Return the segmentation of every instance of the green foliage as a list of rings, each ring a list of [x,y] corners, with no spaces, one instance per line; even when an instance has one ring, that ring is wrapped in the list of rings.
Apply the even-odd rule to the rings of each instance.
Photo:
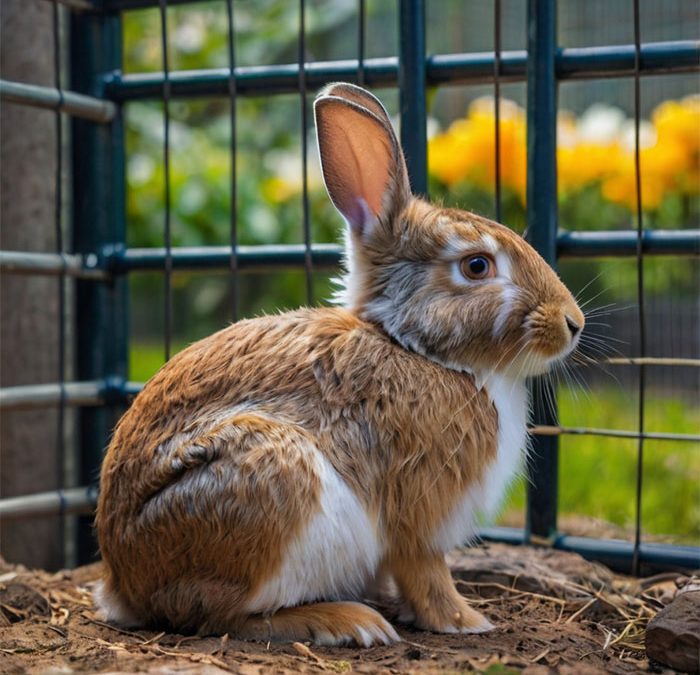
[[[235,31],[235,58],[237,66],[254,66],[296,62],[299,18],[299,4],[282,0],[256,0],[252,2],[235,3],[234,21]],[[229,67],[228,24],[225,4],[217,0],[190,6],[176,6],[168,8],[169,64],[172,70],[190,70],[208,68]],[[158,8],[124,13],[124,68],[126,72],[142,72],[162,70],[162,55],[160,43],[160,17]],[[336,28],[354,16],[356,6],[345,0],[324,0],[307,8],[307,45],[309,49],[317,48],[318,41],[331,40]]]
[[[236,99],[235,229],[238,244],[299,243],[304,241],[303,220],[300,96],[298,95]],[[232,170],[230,102],[224,96],[210,99],[174,100],[170,105],[170,196],[172,242],[174,246],[230,245],[232,234]],[[126,106],[126,126],[128,245],[140,248],[164,245],[164,207],[163,116],[162,103],[138,103]],[[236,4],[236,57],[238,65],[296,61],[298,5],[274,0]],[[226,11],[222,2],[170,8],[168,14],[170,68],[177,70],[228,66]],[[225,275],[177,274],[173,278],[176,331],[183,339],[192,339],[223,325],[229,319],[230,284]],[[305,303],[304,274],[294,272],[241,278],[239,294],[241,316],[295,306]],[[144,10],[125,14],[124,68],[128,72],[148,72],[162,69],[158,10]],[[342,222],[326,196],[321,180],[313,135],[310,127],[304,137],[309,157],[309,218],[313,242],[337,242]],[[132,321],[136,334],[144,336],[159,330],[162,317],[149,309],[161,291],[161,281],[155,275],[137,275],[131,279]],[[351,2],[324,2],[307,13],[310,45],[331,41],[335,28],[355,13]],[[315,300],[327,299],[331,292],[326,274],[314,274]],[[312,121],[309,99],[307,122]]]

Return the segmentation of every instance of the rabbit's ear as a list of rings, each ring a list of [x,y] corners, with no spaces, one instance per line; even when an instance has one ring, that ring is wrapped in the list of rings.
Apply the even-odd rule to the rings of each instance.
[[[346,99],[357,104],[373,113],[385,123],[391,127],[389,115],[380,100],[368,91],[354,84],[342,82],[328,84],[319,94],[318,98],[329,96]]]
[[[353,233],[359,237],[368,237],[379,223],[390,228],[392,219],[407,205],[410,198],[410,190],[404,158],[393,130],[381,104],[372,96],[370,100],[375,111],[359,103],[360,98],[331,96],[322,93],[316,100],[314,106],[320,156],[324,181],[331,200],[348,222]]]

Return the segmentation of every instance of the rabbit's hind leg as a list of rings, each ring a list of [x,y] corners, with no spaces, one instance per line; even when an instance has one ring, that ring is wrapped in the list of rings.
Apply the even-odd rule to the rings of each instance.
[[[124,529],[119,546],[109,547],[110,584],[137,613],[142,624],[167,625],[185,631],[235,631],[236,624],[256,610],[249,609],[249,599],[270,579],[275,578],[293,543],[303,536],[321,505],[322,483],[318,473],[317,451],[313,437],[299,427],[256,412],[242,412],[221,420],[217,426],[177,447],[162,460],[164,468],[131,527]],[[140,558],[150,561],[147,566],[140,564]]]
[[[179,629],[211,633],[230,632],[233,636],[254,615],[288,617],[291,624],[281,623],[280,634],[295,634],[291,627],[305,626],[321,635],[330,634],[335,641],[366,640],[359,628],[377,636],[388,634],[388,626],[379,615],[363,605],[343,603],[318,612],[308,609],[298,615],[290,609],[320,601],[357,600],[374,574],[382,551],[376,520],[317,447],[313,435],[296,425],[250,410],[225,418],[219,425],[182,446],[170,461],[179,471],[142,509],[139,523],[148,533],[151,556],[160,559],[153,578],[142,573],[128,587],[141,586],[139,597],[130,598],[129,607],[145,606],[151,623],[167,623]],[[327,624],[343,620],[341,633],[328,633]]]
[[[388,645],[401,640],[392,625],[377,612],[366,605],[356,602],[324,602],[284,608],[269,616],[255,615],[248,618],[238,631],[238,636],[247,639],[266,641],[313,641],[316,645],[329,646],[336,646],[354,643],[359,646],[368,647],[379,644]]]

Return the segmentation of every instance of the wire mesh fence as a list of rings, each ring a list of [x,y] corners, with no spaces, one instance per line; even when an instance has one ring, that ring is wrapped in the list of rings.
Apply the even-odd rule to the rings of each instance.
[[[426,53],[426,22],[433,7],[425,0],[402,0],[396,9],[396,56],[368,57],[368,3],[364,0],[341,3],[355,24],[354,59],[310,61],[307,26],[310,8],[304,0],[284,5],[296,32],[293,62],[264,65],[241,63],[236,47],[238,4],[231,0],[214,3],[223,12],[224,66],[190,70],[173,66],[170,11],[204,4],[157,0],[53,1],[55,81],[52,87],[2,80],[0,86],[2,101],[54,110],[56,121],[55,253],[0,252],[2,274],[53,275],[59,277],[59,367],[54,383],[2,388],[0,404],[6,414],[13,410],[57,406],[56,454],[70,453],[79,467],[76,484],[49,494],[19,496],[0,500],[0,515],[7,519],[90,513],[95,501],[97,468],[114,424],[141,384],[129,379],[130,330],[127,297],[142,288],[129,281],[138,275],[157,273],[162,281],[161,310],[150,309],[156,301],[149,297],[144,306],[162,319],[162,351],[166,361],[177,347],[179,273],[194,271],[226,275],[228,320],[243,316],[246,289],[279,271],[302,271],[303,303],[312,304],[319,300],[319,276],[338,268],[343,246],[318,240],[310,196],[309,95],[328,82],[346,80],[378,88],[398,89],[398,119],[413,190],[421,194],[429,193],[428,146],[429,97],[436,87],[489,86],[494,102],[493,215],[504,217],[502,97],[505,86],[524,82],[527,89],[527,165],[526,218],[528,239],[549,262],[626,257],[635,265],[635,352],[630,356],[602,358],[610,368],[635,368],[637,409],[635,428],[606,428],[558,423],[552,383],[535,386],[531,435],[533,440],[525,522],[523,528],[486,528],[483,537],[518,542],[531,541],[572,550],[636,574],[649,569],[699,566],[700,551],[694,547],[643,541],[642,499],[644,492],[644,454],[648,440],[700,444],[700,434],[650,429],[645,418],[650,369],[681,369],[692,383],[700,361],[697,357],[667,358],[650,348],[644,263],[657,256],[696,258],[700,252],[700,232],[680,222],[675,230],[645,227],[643,199],[646,181],[642,165],[642,77],[700,72],[700,46],[697,40],[643,42],[639,0],[629,0],[632,22],[629,45],[561,47],[557,39],[557,1],[549,0],[527,4],[525,49],[504,49],[504,12],[511,5],[500,0],[490,3],[489,52]],[[630,77],[633,83],[634,228],[614,231],[561,230],[557,210],[557,93],[560,82]],[[245,243],[247,223],[241,220],[241,186],[246,177],[240,170],[240,107],[247,98],[265,98],[272,106],[294,95],[299,137],[300,205],[297,243]],[[628,439],[636,443],[633,541],[587,539],[564,534],[558,529],[559,438],[585,436]],[[227,179],[228,242],[202,245],[178,243],[174,185],[181,111],[177,107],[185,101],[226,101],[229,163]],[[126,182],[127,168],[135,153],[130,148],[131,110],[147,112],[157,105],[161,116],[159,169],[162,173],[162,222],[150,225],[159,229],[161,246],[140,246],[127,217],[127,200],[139,198]],[[158,71],[124,72],[122,23],[140,9],[156,12],[160,62]],[[75,279],[75,381],[66,376],[66,281]],[[64,121],[71,118],[71,238],[64,237]],[[89,518],[83,515],[77,533],[78,561],[88,561],[95,552]],[[76,440],[66,447],[66,409],[78,410]],[[70,24],[70,43],[59,29],[61,12]],[[66,88],[61,74],[70,60],[70,89]]]

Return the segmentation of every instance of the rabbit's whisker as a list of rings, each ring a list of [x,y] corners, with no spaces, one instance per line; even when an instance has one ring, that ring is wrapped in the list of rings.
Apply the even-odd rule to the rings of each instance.
[[[590,318],[596,318],[622,312],[634,308],[634,305],[616,306],[618,305],[605,305],[583,313],[587,321]]]
[[[617,303],[606,303],[606,304],[594,306],[585,310],[585,306],[581,311],[583,312],[585,317],[590,316],[600,311],[605,311],[617,307]],[[588,304],[589,300],[586,304]],[[590,299],[593,300],[594,298]]]
[[[584,308],[612,288],[610,287],[606,287],[600,291],[584,302],[579,304],[579,309],[585,314]]]
[[[582,287],[574,296],[577,302],[580,306],[581,297],[584,292],[604,274],[604,270],[602,270],[597,274]]]
[[[580,343],[595,342],[613,348],[609,343],[613,342],[624,345],[629,345],[627,341],[607,335],[585,332],[580,337]]]

